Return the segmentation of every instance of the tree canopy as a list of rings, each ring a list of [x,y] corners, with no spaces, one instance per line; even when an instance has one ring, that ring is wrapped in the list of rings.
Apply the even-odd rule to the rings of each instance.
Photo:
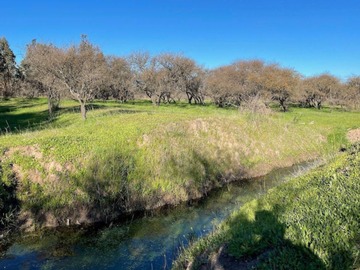
[[[0,38],[0,85],[1,95],[5,98],[7,98],[11,96],[12,85],[18,71],[17,68],[15,59],[15,55],[11,49],[5,37],[1,37],[3,38]]]

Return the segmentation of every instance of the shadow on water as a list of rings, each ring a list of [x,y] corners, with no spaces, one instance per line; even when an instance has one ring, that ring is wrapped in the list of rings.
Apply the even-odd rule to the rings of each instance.
[[[17,238],[4,254],[0,262],[0,268],[15,269],[23,268],[32,269],[162,269],[169,269],[173,261],[177,256],[180,249],[199,237],[205,236],[209,233],[234,210],[250,200],[259,197],[269,189],[284,182],[287,178],[305,167],[309,169],[311,164],[295,166],[287,169],[278,170],[264,177],[227,185],[226,187],[210,192],[206,198],[189,205],[185,204],[172,209],[165,209],[144,214],[139,217],[101,227],[65,228],[59,228],[51,230],[46,230],[36,235],[24,235]],[[272,219],[265,213],[260,213],[258,219]],[[281,229],[281,225],[276,225]]]

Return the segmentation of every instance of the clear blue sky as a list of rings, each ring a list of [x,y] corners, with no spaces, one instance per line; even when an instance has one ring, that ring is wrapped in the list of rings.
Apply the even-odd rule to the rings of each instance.
[[[210,0],[206,1],[186,0],[137,1],[93,0],[84,1],[70,0],[55,1],[21,0],[19,1],[5,1],[1,4],[0,35],[7,38],[18,60],[22,58],[26,45],[34,38],[41,42],[51,42],[60,46],[79,42],[81,34],[86,34],[92,42],[101,47],[106,54],[125,55],[133,51],[146,50],[152,53],[167,52],[180,52],[194,59],[199,63],[210,68],[230,63],[235,60],[256,58],[279,63],[284,66],[293,68],[305,75],[319,74],[326,71],[343,78],[353,74],[360,74],[360,0],[315,0],[311,1],[281,0],[274,1],[268,0]]]

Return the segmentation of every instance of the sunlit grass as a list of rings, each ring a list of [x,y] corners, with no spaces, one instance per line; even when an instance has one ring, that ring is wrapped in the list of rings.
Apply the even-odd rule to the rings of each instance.
[[[360,222],[358,212],[360,205],[360,186],[359,181],[360,169],[360,145],[355,145],[347,153],[338,157],[329,164],[306,175],[293,179],[287,183],[273,189],[262,198],[249,202],[236,211],[211,235],[200,240],[184,251],[174,265],[175,269],[183,269],[188,263],[192,261],[190,269],[198,269],[203,264],[211,264],[211,258],[216,258],[219,248],[223,247],[224,252],[233,256],[233,267],[246,264],[257,269],[357,269],[359,265],[359,230]]]
[[[227,181],[264,174],[276,167],[288,166],[294,163],[325,156],[338,151],[339,147],[347,144],[345,134],[348,129],[360,126],[360,114],[356,112],[345,112],[327,109],[321,111],[310,109],[292,108],[289,113],[275,112],[269,115],[258,115],[242,113],[234,109],[219,109],[212,105],[195,106],[184,103],[162,105],[158,107],[152,106],[150,102],[138,101],[122,104],[113,101],[101,102],[94,102],[88,106],[88,119],[84,122],[80,116],[78,103],[68,100],[63,101],[56,117],[51,120],[47,120],[46,99],[25,100],[21,98],[0,102],[0,129],[3,133],[0,137],[0,148],[2,152],[3,182],[15,168],[20,180],[17,197],[22,201],[22,207],[34,212],[49,211],[56,212],[59,217],[75,215],[67,210],[76,205],[84,205],[89,209],[98,208],[103,214],[116,216],[119,212],[154,207],[169,203],[175,203],[192,198],[201,196],[210,189]],[[11,168],[10,164],[17,165]]]

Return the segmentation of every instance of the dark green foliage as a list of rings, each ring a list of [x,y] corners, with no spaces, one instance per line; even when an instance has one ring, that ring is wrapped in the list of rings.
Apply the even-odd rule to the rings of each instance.
[[[4,38],[0,38],[0,88],[1,94],[4,98],[8,98],[12,94],[11,92],[12,88],[11,85],[17,74],[17,69],[15,60],[15,56],[10,47],[6,39],[3,37]]]

